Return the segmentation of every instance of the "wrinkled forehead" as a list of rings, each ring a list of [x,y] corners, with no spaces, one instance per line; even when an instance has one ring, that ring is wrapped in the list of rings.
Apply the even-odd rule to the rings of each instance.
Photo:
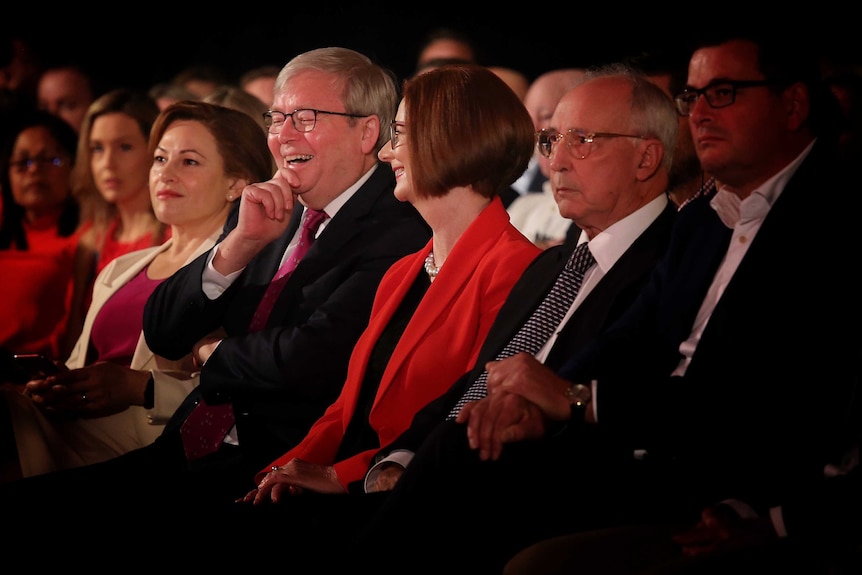
[[[581,84],[567,92],[558,103],[551,121],[551,127],[561,130],[576,129],[587,131],[607,131],[620,126],[624,127],[628,125],[630,105],[630,92],[626,83],[609,78],[597,78]]]
[[[280,111],[288,112],[300,108],[309,108],[336,111],[342,111],[344,107],[341,100],[343,81],[336,75],[313,70],[305,70],[297,73],[289,78],[279,90],[275,93],[273,107]]]

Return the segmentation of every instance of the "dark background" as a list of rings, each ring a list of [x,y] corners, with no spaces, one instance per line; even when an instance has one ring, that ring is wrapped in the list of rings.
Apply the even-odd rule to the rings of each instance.
[[[360,50],[404,77],[411,75],[423,36],[434,27],[447,26],[468,34],[482,50],[482,64],[506,66],[520,70],[530,78],[556,67],[589,67],[643,51],[676,49],[685,51],[702,34],[730,23],[789,30],[804,44],[841,63],[855,66],[862,61],[862,30],[848,3],[842,8],[829,2],[777,4],[767,9],[752,2],[662,3],[657,0],[632,7],[618,2],[584,2],[579,0],[526,2],[504,7],[502,3],[481,6],[471,3],[419,3],[406,0],[354,2],[348,5],[305,0],[298,2],[245,2],[184,4],[180,2],[104,4],[92,8],[82,4],[49,8],[44,3],[8,7],[0,26],[29,40],[44,63],[73,60],[84,64],[109,86],[126,85],[144,88],[168,80],[182,68],[197,64],[215,64],[234,81],[247,69],[266,64],[283,65],[297,53],[320,46],[339,45]]]

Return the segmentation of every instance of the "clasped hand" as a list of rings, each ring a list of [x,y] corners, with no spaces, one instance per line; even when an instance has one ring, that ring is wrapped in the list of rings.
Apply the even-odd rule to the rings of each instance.
[[[257,504],[268,502],[277,503],[284,495],[297,495],[306,490],[322,493],[345,493],[345,490],[339,481],[334,467],[315,464],[294,458],[285,465],[271,470],[261,481],[258,486],[236,501]]]
[[[467,435],[471,448],[478,450],[481,460],[495,460],[499,458],[504,444],[543,437],[547,430],[547,422],[566,420],[571,413],[565,394],[569,384],[529,354],[519,353],[508,358],[487,363],[487,396],[481,400],[469,403],[463,407],[456,420],[467,425]]]

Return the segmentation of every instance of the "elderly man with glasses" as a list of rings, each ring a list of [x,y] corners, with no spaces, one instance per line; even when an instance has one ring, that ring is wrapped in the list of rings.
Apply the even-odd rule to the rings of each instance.
[[[714,567],[717,552],[744,549],[754,541],[780,541],[784,553],[758,563],[739,562],[740,572],[779,572],[796,557],[803,572],[822,572],[836,543],[859,542],[858,520],[848,523],[840,505],[816,505],[837,468],[841,473],[845,445],[858,440],[859,413],[849,408],[858,394],[862,291],[856,263],[860,256],[858,183],[843,167],[837,152],[837,106],[822,83],[815,50],[771,29],[765,37],[732,34],[705,42],[690,58],[686,90],[675,99],[681,113],[686,113],[700,164],[720,182],[717,188],[694,199],[678,212],[670,245],[639,296],[615,324],[555,366],[524,353],[487,363],[487,397],[466,405],[449,428],[439,427],[406,469],[362,544],[385,539],[403,561],[415,556],[442,565],[458,565],[455,548],[478,564],[475,573],[502,573],[499,561],[516,547],[544,537],[624,524],[651,524],[665,534],[638,547],[621,538],[615,546],[584,537],[579,552],[550,554],[546,546],[536,550],[511,573],[643,573],[652,561],[702,556],[697,573],[733,571]],[[559,121],[568,109],[561,103],[555,114],[555,129],[543,137],[561,209],[576,212],[591,204],[582,163],[607,164],[612,150],[649,147],[653,133],[637,123],[595,124],[599,112],[571,122]],[[413,539],[396,531],[409,520],[438,524],[446,511],[455,519],[431,538]],[[841,491],[850,510],[858,510],[858,490]],[[821,560],[819,571],[806,570],[812,557]],[[677,528],[689,528],[685,537],[671,538]],[[604,111],[620,100],[607,95]],[[626,136],[598,137],[599,131]]]
[[[513,551],[512,542],[500,536],[499,528],[520,539],[524,524],[513,525],[506,516],[525,501],[509,500],[525,494],[513,492],[496,499],[498,480],[473,477],[473,458],[478,464],[480,455],[471,451],[462,416],[485,400],[488,366],[512,356],[530,356],[554,369],[614,322],[637,296],[668,244],[677,209],[667,198],[668,173],[677,136],[677,112],[668,96],[646,77],[625,66],[615,65],[588,72],[583,82],[565,94],[557,106],[549,129],[536,133],[537,150],[550,160],[550,179],[560,213],[581,229],[579,241],[545,249],[519,279],[500,311],[472,370],[457,380],[445,394],[419,411],[408,431],[382,449],[364,479],[364,490],[376,494],[387,490],[380,513],[356,542],[359,549],[384,540],[393,565],[415,573],[446,572],[447,566],[458,572],[499,573],[502,558]],[[584,410],[591,404],[588,387],[562,389],[566,412]],[[445,528],[425,530],[419,539],[404,525],[433,524],[437,512],[461,517],[445,523]],[[486,501],[486,495],[497,501],[476,515],[471,511],[474,501]],[[452,474],[441,478],[435,466],[440,461]]]

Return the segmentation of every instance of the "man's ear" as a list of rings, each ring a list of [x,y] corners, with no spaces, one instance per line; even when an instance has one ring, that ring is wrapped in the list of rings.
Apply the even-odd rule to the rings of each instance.
[[[783,91],[782,98],[787,110],[787,120],[789,129],[794,132],[800,128],[807,121],[810,114],[810,96],[808,88],[802,82],[796,82]]]
[[[378,139],[381,132],[381,125],[379,117],[376,115],[371,115],[359,120],[362,124],[363,128],[362,143],[362,149],[364,154],[372,154],[376,148]]]
[[[639,181],[645,181],[654,176],[661,166],[664,155],[664,148],[660,141],[656,139],[648,139],[641,142],[640,146],[641,152],[639,163],[637,167],[637,177]]]

